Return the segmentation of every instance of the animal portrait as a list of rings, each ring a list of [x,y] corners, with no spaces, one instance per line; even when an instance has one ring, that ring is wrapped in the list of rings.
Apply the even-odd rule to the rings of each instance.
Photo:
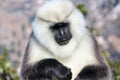
[[[100,51],[97,43],[92,33],[90,32],[86,26],[86,22],[83,15],[70,0],[46,0],[36,11],[36,16],[34,22],[33,20],[32,28],[32,32],[29,38],[29,41],[24,55],[20,66],[20,80],[112,80],[110,67],[109,66],[107,62],[103,56]]]

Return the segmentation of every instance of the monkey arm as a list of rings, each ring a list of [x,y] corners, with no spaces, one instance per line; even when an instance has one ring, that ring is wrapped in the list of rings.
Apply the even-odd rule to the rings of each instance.
[[[46,59],[42,60],[34,65],[32,66],[27,67],[26,69],[21,69],[25,71],[22,71],[21,75],[23,79],[24,80],[71,80],[72,74],[69,68],[68,68],[64,66],[56,60],[54,59]]]
[[[107,66],[101,65],[103,66],[97,65],[90,65],[85,67],[84,67],[81,72],[80,72],[78,76],[75,80],[102,80],[107,76],[108,70]]]

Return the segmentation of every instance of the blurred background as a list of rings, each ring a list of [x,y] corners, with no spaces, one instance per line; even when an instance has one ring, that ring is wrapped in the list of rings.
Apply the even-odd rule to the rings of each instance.
[[[28,40],[29,36],[31,32],[31,27],[32,21],[33,21],[35,16],[35,12],[37,8],[37,0],[0,0],[0,80],[19,80],[17,73],[17,69],[20,63],[21,57],[24,53]],[[114,78],[114,80],[120,80],[120,0],[72,0],[81,12],[82,11],[85,16],[85,18],[87,22],[87,26],[94,34],[102,52],[102,53],[106,58],[111,67]],[[38,0],[41,1],[45,1],[43,0]]]

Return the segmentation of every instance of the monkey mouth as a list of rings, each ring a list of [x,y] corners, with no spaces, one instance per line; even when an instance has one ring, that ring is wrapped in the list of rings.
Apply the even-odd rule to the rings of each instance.
[[[55,40],[59,45],[63,46],[68,44],[72,37],[72,35],[68,37],[57,38],[56,36]]]
[[[57,43],[60,45],[65,45],[69,43],[69,40],[65,40],[63,41],[58,41]]]

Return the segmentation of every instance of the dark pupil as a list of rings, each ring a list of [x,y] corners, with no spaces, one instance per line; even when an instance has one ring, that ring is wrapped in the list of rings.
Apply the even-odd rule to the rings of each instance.
[[[51,27],[52,30],[57,30],[61,28],[62,27],[68,27],[69,25],[69,23],[58,23],[52,26]]]

